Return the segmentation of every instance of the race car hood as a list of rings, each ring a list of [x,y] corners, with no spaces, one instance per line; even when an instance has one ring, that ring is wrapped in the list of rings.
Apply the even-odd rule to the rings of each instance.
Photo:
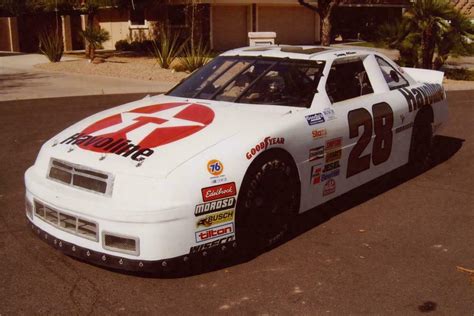
[[[46,166],[52,158],[114,174],[121,173],[146,176],[164,177],[180,165],[209,148],[245,130],[251,130],[256,127],[260,129],[270,123],[275,126],[276,120],[289,111],[286,107],[245,105],[204,100],[192,100],[161,95],[149,97],[104,111],[87,118],[66,129],[44,144],[38,159]]]

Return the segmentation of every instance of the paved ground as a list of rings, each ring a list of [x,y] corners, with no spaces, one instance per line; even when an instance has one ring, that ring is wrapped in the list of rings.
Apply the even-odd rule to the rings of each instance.
[[[92,76],[41,71],[32,67],[36,64],[48,62],[44,55],[34,54],[16,55],[0,57],[0,101],[44,98],[86,95],[92,95],[132,93],[155,93],[168,91],[175,83],[157,82],[151,82],[142,80],[124,79],[101,76]],[[64,60],[71,60],[75,58],[63,57]]]
[[[474,283],[469,274],[457,270],[457,266],[474,270],[474,124],[474,92],[449,92],[451,121],[438,142],[437,166],[420,175],[394,173],[347,195],[328,206],[314,210],[299,219],[299,235],[282,245],[248,262],[192,277],[173,279],[146,278],[109,271],[64,256],[41,241],[26,227],[23,200],[23,173],[33,162],[41,144],[50,136],[81,118],[109,106],[122,103],[139,96],[110,96],[6,102],[0,104],[0,315],[19,314],[109,314],[113,313],[196,314],[213,314],[218,312],[261,315],[266,314],[388,314],[407,315],[433,311],[446,315],[472,315],[474,311]]]

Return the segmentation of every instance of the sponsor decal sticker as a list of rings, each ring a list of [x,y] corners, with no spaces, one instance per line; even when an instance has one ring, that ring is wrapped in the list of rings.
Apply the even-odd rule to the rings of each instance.
[[[200,204],[195,206],[195,213],[194,211],[195,216],[199,216],[208,214],[225,210],[230,209],[235,207],[236,201],[235,197],[229,197],[231,198],[227,198],[210,202]]]
[[[232,234],[234,233],[234,224],[232,223],[228,223],[230,224],[226,224],[219,226],[211,228],[207,228],[203,230],[199,231],[195,233],[195,238],[197,243],[210,241],[210,240]]]
[[[280,144],[284,144],[285,140],[284,138],[266,137],[263,141],[258,144],[248,152],[246,154],[246,158],[250,160],[251,158],[255,156],[258,152],[266,150],[269,146]]]
[[[236,195],[236,187],[234,182],[230,182],[232,183],[228,183],[201,189],[203,202],[206,202],[215,200]]]
[[[317,130],[313,130],[312,133],[313,139],[317,139],[325,137],[327,134],[327,133],[326,129],[315,129]]]
[[[213,122],[214,118],[213,110],[204,105],[194,103],[172,102],[141,107],[125,112],[113,115],[92,123],[82,131],[63,140],[60,144],[77,145],[80,149],[101,153],[111,153],[137,161],[143,160],[153,155],[154,148],[178,141],[193,134],[198,132]]]
[[[415,88],[402,87],[404,88],[397,89],[403,96],[407,101],[409,113],[410,112],[414,111],[424,106],[432,104],[440,101],[445,99],[445,95],[444,88],[439,84],[435,84],[427,83]]]
[[[198,228],[201,226],[205,227],[209,227],[214,225],[223,223],[231,221],[234,219],[234,210],[232,209],[233,210],[229,210],[218,213],[212,214],[198,220],[196,224]]]
[[[338,176],[340,173],[340,169],[337,169],[333,170],[323,173],[321,177],[321,181],[325,181],[331,178]]]
[[[235,241],[235,236],[229,236],[214,241],[199,245],[191,247],[190,249],[190,253],[195,253],[210,249],[219,246]]]
[[[313,114],[305,116],[305,117],[307,121],[310,126],[322,123],[326,122],[325,121],[325,119],[322,113],[316,113],[314,114]]]
[[[311,171],[311,184],[316,185],[314,184],[319,184],[321,181],[321,167],[316,166],[312,166]]]
[[[336,162],[329,163],[324,166],[324,168],[323,172],[326,172],[336,169],[340,167],[340,165],[339,161],[334,161]]]
[[[315,148],[310,149],[309,154],[309,161],[313,161],[324,158],[324,146],[320,146]]]
[[[342,155],[342,151],[340,148],[339,150],[328,152],[326,154],[326,158],[325,162],[328,163],[333,162],[337,160],[340,160]]]
[[[331,151],[341,149],[342,145],[342,137],[338,137],[338,138],[331,139],[327,141],[326,142],[325,150],[328,152],[329,151]]]
[[[395,131],[397,133],[399,133],[409,129],[413,127],[413,122],[410,123],[402,126],[397,127]]]
[[[208,172],[214,176],[218,176],[221,175],[224,169],[224,166],[219,160],[213,159],[214,160],[210,160],[207,164],[207,168]]]
[[[330,179],[326,181],[323,188],[323,196],[325,196],[334,193],[336,190],[336,182],[334,179]]]
[[[326,121],[328,121],[336,119],[335,111],[331,108],[326,108],[323,110],[323,114]]]

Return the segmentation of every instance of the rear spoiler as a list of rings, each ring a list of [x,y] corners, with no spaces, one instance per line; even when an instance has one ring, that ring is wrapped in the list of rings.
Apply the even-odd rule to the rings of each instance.
[[[403,67],[401,68],[411,77],[416,81],[426,83],[442,84],[444,76],[444,72],[440,71],[424,69]]]

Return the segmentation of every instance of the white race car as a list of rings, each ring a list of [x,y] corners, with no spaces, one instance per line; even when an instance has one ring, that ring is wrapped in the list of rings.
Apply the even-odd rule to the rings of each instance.
[[[442,82],[443,72],[400,67],[383,55],[373,51],[316,47],[270,46],[235,49],[220,55],[165,95],[154,96],[103,111],[79,122],[61,132],[43,145],[35,163],[26,173],[26,212],[32,228],[41,238],[65,253],[99,265],[126,270],[154,272],[178,270],[204,257],[210,258],[242,249],[260,250],[275,244],[285,236],[294,217],[409,162],[422,166],[428,158],[433,136],[447,119],[447,104]]]

